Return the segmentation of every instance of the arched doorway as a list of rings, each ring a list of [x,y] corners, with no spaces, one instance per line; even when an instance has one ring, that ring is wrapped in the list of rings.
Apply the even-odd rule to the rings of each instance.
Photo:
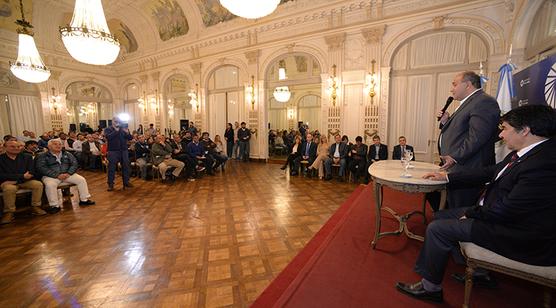
[[[405,136],[408,144],[414,146],[416,160],[431,162],[439,160],[437,146],[439,131],[435,116],[437,111],[441,109],[450,93],[451,83],[457,73],[466,70],[479,71],[480,61],[487,61],[488,53],[487,46],[479,36],[470,32],[452,30],[441,32],[427,33],[411,39],[399,46],[392,59],[391,65],[392,69],[390,93],[387,143],[390,149],[397,145],[399,136]],[[449,111],[453,112],[457,104],[452,104]]]
[[[163,88],[164,97],[167,103],[167,109],[168,113],[167,120],[168,120],[167,127],[172,131],[180,131],[182,127],[181,123],[188,123],[193,120],[194,113],[193,111],[193,107],[190,103],[191,97],[189,94],[195,87],[184,74],[176,74],[167,79]]]
[[[207,86],[208,101],[207,110],[209,129],[211,136],[219,135],[222,137],[225,131],[227,123],[233,123],[240,120],[240,116],[244,99],[244,89],[240,82],[239,71],[238,67],[231,65],[226,65],[216,68],[209,78]]]
[[[274,145],[274,136],[283,135],[283,131],[289,132],[293,130],[298,130],[300,125],[308,125],[308,131],[322,130],[321,89],[321,68],[316,58],[310,54],[299,52],[294,52],[281,55],[272,61],[267,70],[265,76],[267,103],[266,109],[268,113],[269,158],[278,159],[286,159],[284,150],[277,151]],[[286,96],[282,95],[286,92],[290,92]]]
[[[72,82],[66,89],[67,116],[70,127],[74,128],[78,131],[84,131],[88,126],[94,130],[109,126],[114,115],[114,110],[112,100],[112,95],[104,86],[91,82],[80,82]]]

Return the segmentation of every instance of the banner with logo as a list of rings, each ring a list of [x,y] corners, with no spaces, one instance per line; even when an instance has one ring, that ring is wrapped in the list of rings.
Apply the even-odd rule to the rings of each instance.
[[[513,75],[514,84],[516,97],[512,103],[512,108],[515,108],[519,106],[531,104],[547,104],[556,109],[556,53],[543,60]]]

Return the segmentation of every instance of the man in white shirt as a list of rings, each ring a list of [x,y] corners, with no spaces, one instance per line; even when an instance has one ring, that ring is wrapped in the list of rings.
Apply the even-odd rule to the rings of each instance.
[[[94,140],[94,136],[90,134],[87,137],[87,141],[82,143],[82,155],[85,168],[98,169],[101,155],[100,148],[100,144]]]

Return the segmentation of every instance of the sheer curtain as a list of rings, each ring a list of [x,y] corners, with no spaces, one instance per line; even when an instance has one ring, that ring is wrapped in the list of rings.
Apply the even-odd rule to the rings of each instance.
[[[0,95],[0,136],[4,136],[5,135],[10,134],[10,129],[8,124],[9,122],[7,104],[6,95]]]
[[[8,95],[8,106],[11,132],[15,135],[20,135],[23,130],[29,130],[35,132],[37,136],[41,135],[44,131],[42,108],[40,98],[32,96]]]

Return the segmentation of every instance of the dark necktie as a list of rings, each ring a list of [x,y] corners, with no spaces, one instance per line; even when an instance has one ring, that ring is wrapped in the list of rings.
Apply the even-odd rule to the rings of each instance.
[[[305,156],[309,156],[309,151],[311,143],[309,141],[306,145],[306,151]]]
[[[486,185],[481,193],[479,200],[479,202],[482,202],[485,198],[487,193],[490,188],[491,184],[499,178],[502,174],[507,172],[513,165],[518,159],[519,157],[516,152],[514,152],[506,166],[501,171],[497,173],[495,178],[487,185]]]

